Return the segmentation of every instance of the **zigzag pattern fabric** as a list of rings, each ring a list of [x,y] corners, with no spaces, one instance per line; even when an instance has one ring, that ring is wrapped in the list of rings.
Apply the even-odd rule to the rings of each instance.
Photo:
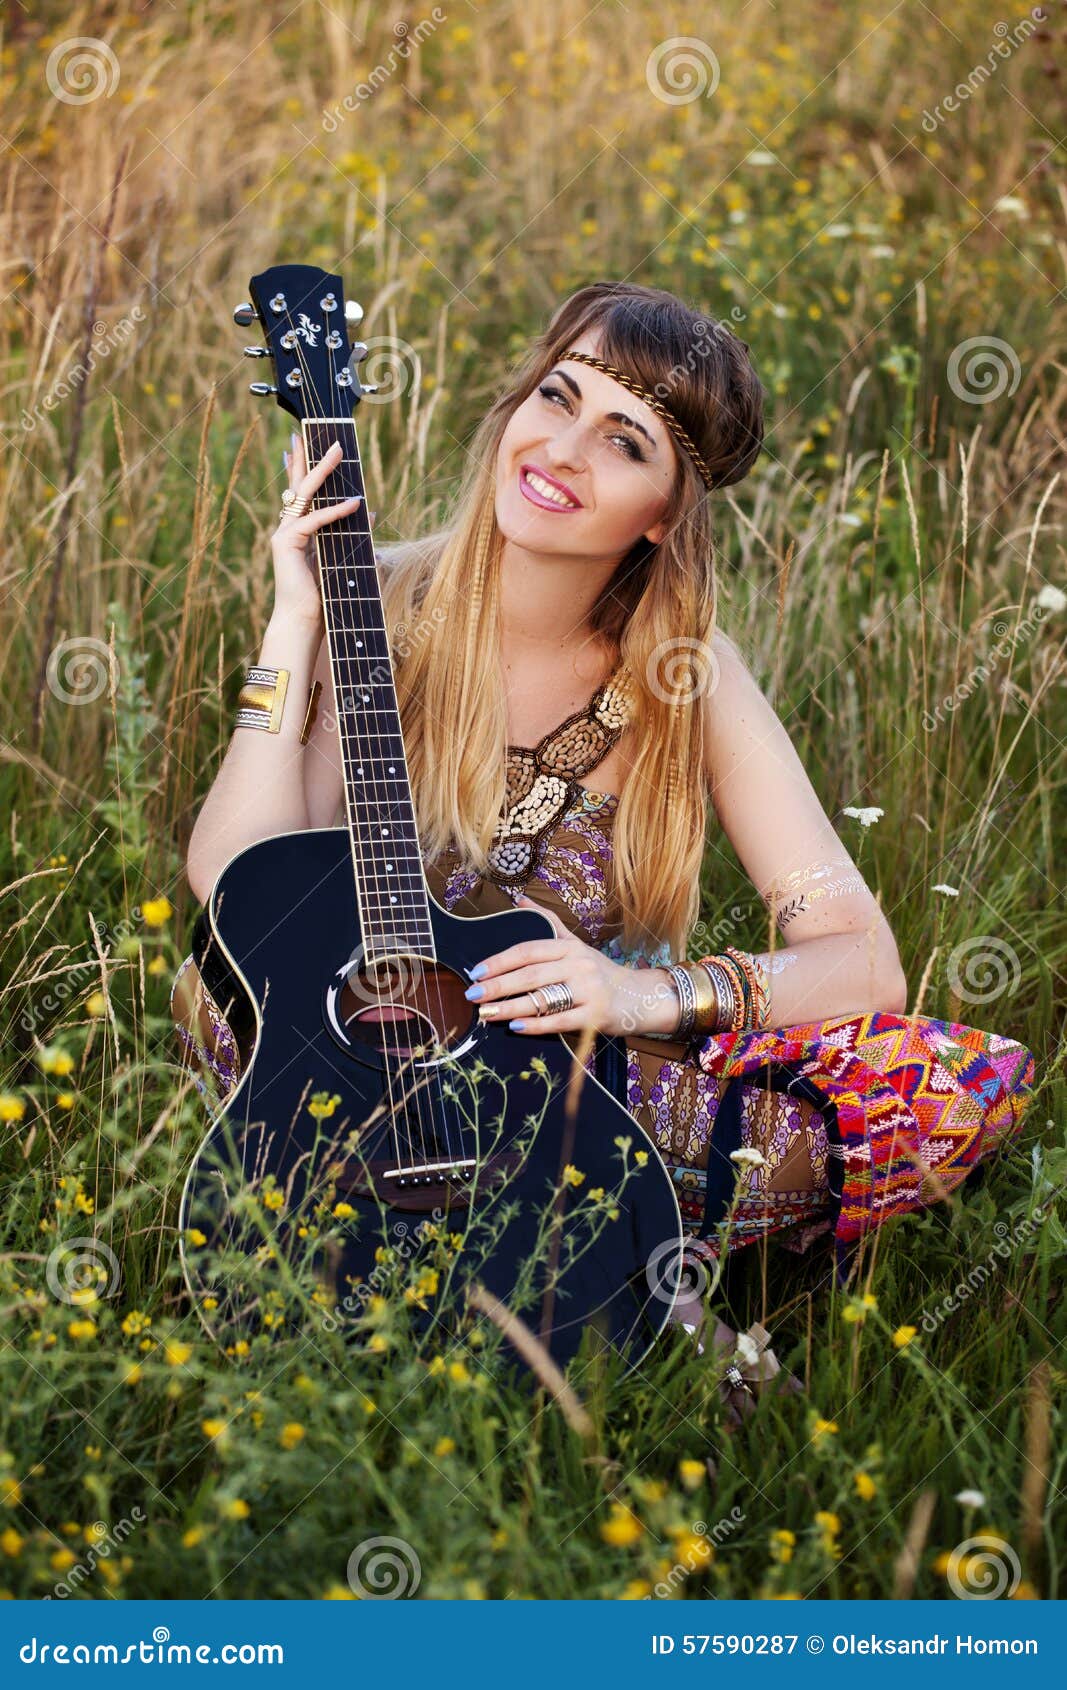
[[[843,1149],[844,1179],[834,1230],[838,1244],[849,1245],[890,1216],[916,1210],[952,1192],[979,1161],[1011,1141],[1021,1129],[1035,1074],[1031,1052],[1014,1040],[953,1022],[874,1012],[778,1029],[708,1036],[700,1045],[696,1056],[702,1069],[720,1081],[755,1076],[769,1064],[787,1064],[814,1083],[834,1105]]]

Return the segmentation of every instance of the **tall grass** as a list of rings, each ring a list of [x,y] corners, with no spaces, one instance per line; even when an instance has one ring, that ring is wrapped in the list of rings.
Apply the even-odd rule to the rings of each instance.
[[[349,1596],[348,1555],[378,1535],[402,1540],[397,1577],[423,1596],[936,1595],[977,1574],[961,1543],[993,1531],[1023,1594],[1063,1595],[1060,1444],[1064,1142],[1064,609],[1064,367],[1062,95],[1046,40],[1026,39],[931,133],[921,122],[997,40],[985,7],[963,0],[950,31],[925,7],[855,14],[807,0],[783,14],[737,5],[715,15],[716,88],[680,104],[656,95],[646,73],[653,48],[692,29],[689,14],[530,0],[451,13],[405,60],[378,8],[206,0],[181,9],[45,6],[10,17],[0,54],[5,110],[2,349],[7,421],[0,517],[10,541],[3,573],[3,1158],[0,1584],[14,1594]],[[786,722],[826,807],[882,807],[869,832],[841,819],[899,938],[916,1008],[997,1028],[1035,1051],[1039,1083],[1020,1145],[947,1204],[895,1225],[865,1253],[858,1282],[877,1306],[835,1290],[828,1257],[755,1256],[729,1275],[735,1321],[763,1320],[808,1395],[763,1398],[753,1421],[729,1431],[709,1363],[674,1335],[633,1378],[575,1377],[592,1431],[507,1381],[489,1352],[456,1351],[440,1373],[399,1340],[356,1358],[315,1327],[224,1358],[205,1340],[178,1273],[176,1198],[206,1123],[198,1096],[178,1074],[166,1003],[194,910],[182,866],[193,816],[227,741],[235,692],[271,609],[270,531],[281,485],[282,418],[250,398],[231,313],[255,271],[285,258],[336,268],[363,305],[396,399],[363,407],[361,440],[381,537],[413,534],[442,517],[471,429],[515,354],[566,290],[601,275],[665,284],[740,328],[770,392],[768,450],[751,479],[721,502],[724,615]],[[705,920],[761,941],[757,901],[712,824],[704,880]],[[106,36],[119,80],[81,104],[55,97],[66,39]],[[56,1295],[57,1246],[81,1237],[106,1279],[93,1303]],[[995,336],[993,400],[962,342]],[[377,91],[323,121],[379,65]]]

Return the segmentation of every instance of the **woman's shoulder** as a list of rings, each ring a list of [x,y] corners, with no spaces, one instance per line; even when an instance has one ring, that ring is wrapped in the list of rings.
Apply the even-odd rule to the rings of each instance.
[[[741,744],[754,738],[763,741],[776,733],[784,733],[781,723],[757,681],[751,665],[734,639],[717,628],[711,639],[708,684],[703,696],[703,765],[709,786],[713,786],[723,770],[735,757]]]

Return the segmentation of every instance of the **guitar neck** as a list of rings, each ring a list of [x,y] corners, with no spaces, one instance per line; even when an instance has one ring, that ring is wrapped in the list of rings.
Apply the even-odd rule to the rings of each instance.
[[[337,439],[344,455],[313,497],[313,508],[322,508],[358,494],[363,501],[352,515],[315,531],[327,640],[343,764],[345,800],[365,961],[399,950],[435,957],[428,895],[404,750],[399,712],[354,421],[351,417],[303,418],[302,433],[307,465],[313,468]]]

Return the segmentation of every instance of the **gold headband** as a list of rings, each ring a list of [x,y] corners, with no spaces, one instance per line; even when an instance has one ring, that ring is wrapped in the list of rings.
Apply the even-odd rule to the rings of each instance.
[[[689,433],[664,403],[632,378],[594,355],[569,350],[561,356],[567,359],[586,363],[603,371],[641,398],[663,418],[689,455],[706,486],[711,490],[715,485],[715,478]]]

